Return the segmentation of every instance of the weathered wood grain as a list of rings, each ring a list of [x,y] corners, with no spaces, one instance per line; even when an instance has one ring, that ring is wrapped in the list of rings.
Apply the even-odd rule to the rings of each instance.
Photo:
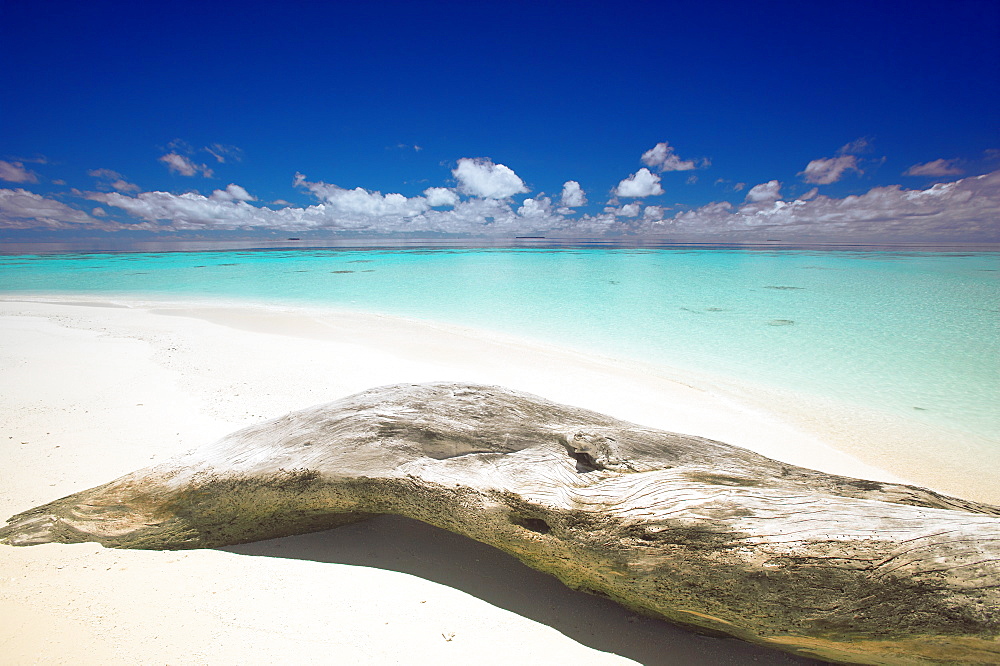
[[[835,476],[778,462],[724,443],[652,429],[501,388],[451,383],[381,387],[241,430],[194,452],[14,516],[0,532],[0,540],[10,545],[95,541],[110,547],[168,549],[213,547],[329,528],[386,513],[408,516],[497,547],[576,588],[603,595],[639,611],[671,621],[825,659],[861,663],[1000,663],[1000,508],[940,495],[922,488]]]

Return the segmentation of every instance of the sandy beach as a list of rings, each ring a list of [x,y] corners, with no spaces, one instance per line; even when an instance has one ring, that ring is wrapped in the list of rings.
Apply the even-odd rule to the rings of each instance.
[[[89,487],[194,448],[244,426],[376,386],[400,382],[459,380],[503,385],[647,425],[722,440],[792,463],[840,474],[893,481],[913,480],[905,468],[877,467],[830,445],[843,443],[818,418],[812,429],[732,387],[677,376],[668,370],[591,356],[478,331],[372,315],[247,308],[207,303],[97,302],[52,298],[0,301],[0,465],[0,518]],[[221,549],[174,552],[108,550],[95,544],[0,547],[0,651],[3,663],[157,663],[184,664],[320,663],[645,664],[799,663],[803,661],[735,641],[699,636],[635,615],[605,600],[577,593],[488,547],[408,520],[384,517],[331,531]],[[891,460],[891,447],[878,454]]]

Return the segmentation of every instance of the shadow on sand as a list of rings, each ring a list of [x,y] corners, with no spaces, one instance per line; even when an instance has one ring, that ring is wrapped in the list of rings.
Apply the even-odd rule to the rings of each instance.
[[[490,604],[552,628],[583,645],[601,651],[616,654],[648,666],[672,664],[697,665],[730,665],[752,663],[783,665],[824,663],[749,644],[739,640],[702,636],[661,621],[640,616],[608,600],[568,589],[555,578],[529,568],[508,554],[472,540],[407,518],[386,515],[332,530],[222,548],[228,552],[253,556],[275,557],[371,567],[412,575],[465,592]]]

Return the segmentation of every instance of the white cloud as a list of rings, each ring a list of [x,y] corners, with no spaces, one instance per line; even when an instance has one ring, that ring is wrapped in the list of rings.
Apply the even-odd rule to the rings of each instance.
[[[25,168],[22,162],[11,162],[0,160],[0,179],[11,182],[20,183],[38,183],[38,178],[36,174]]]
[[[692,170],[696,168],[695,162],[690,160],[681,160],[675,153],[673,147],[669,146],[668,142],[660,142],[642,155],[642,162],[648,166],[656,168],[661,172],[672,171],[679,171]]]
[[[583,190],[577,181],[570,180],[565,182],[563,188],[561,196],[561,206],[568,208],[580,207],[587,204],[587,199]]]
[[[453,207],[459,203],[459,196],[453,190],[442,187],[431,187],[426,189],[423,193],[427,200],[428,205],[432,207],[437,207],[442,206]]]
[[[168,166],[169,170],[188,177],[200,174],[206,178],[211,178],[214,172],[204,164],[196,164],[190,159],[175,152],[171,152],[160,157],[159,160]]]
[[[458,166],[451,172],[459,184],[459,190],[466,194],[477,197],[493,199],[502,199],[510,197],[516,194],[525,193],[529,191],[521,179],[508,167],[502,164],[495,164],[487,158],[463,158],[458,160]]]
[[[322,203],[303,208],[289,207],[276,210],[252,205],[244,201],[224,201],[194,193],[145,192],[133,197],[115,193],[90,193],[88,199],[119,208],[161,230],[230,229],[268,228],[289,231],[320,229],[387,233],[424,232],[504,236],[540,230],[571,229],[576,222],[552,211],[550,198],[527,199],[515,213],[507,200],[475,198],[460,202],[451,210],[432,209],[424,197],[405,198],[400,195],[382,195],[361,189],[347,190],[319,183],[307,183],[303,186],[311,186],[325,195]],[[423,211],[414,214],[415,208]]]
[[[649,220],[659,220],[663,218],[664,212],[664,208],[660,206],[647,206],[643,211],[643,218]]]
[[[301,230],[322,226],[321,220],[324,216],[322,206],[312,206],[305,209],[295,208],[276,210],[256,207],[244,201],[214,199],[195,193],[176,194],[155,191],[141,193],[134,197],[123,195],[119,193],[90,193],[89,199],[120,208],[135,217],[154,224],[156,228],[176,230],[213,228],[218,229],[229,229],[263,227],[280,229],[287,228]]]
[[[765,183],[759,184],[750,189],[746,196],[745,201],[751,203],[772,202],[781,198],[780,190],[781,186],[780,182],[776,180],[772,180]]]
[[[215,143],[201,149],[214,157],[218,163],[225,163],[228,161],[242,161],[243,150],[235,146]]]
[[[141,188],[137,185],[121,179],[109,183],[110,187],[119,192],[138,192]]]
[[[100,223],[85,212],[75,209],[61,202],[19,188],[17,189],[0,189],[0,228],[11,229],[22,229],[43,227],[54,228],[71,228],[75,225],[94,225],[100,227]]]
[[[839,181],[846,170],[852,170],[862,173],[857,164],[857,158],[852,155],[843,155],[839,157],[813,160],[809,162],[804,170],[797,175],[802,175],[806,182],[813,184],[830,184]]]
[[[651,173],[647,168],[641,168],[640,170],[620,182],[614,192],[615,196],[634,198],[638,198],[663,194],[664,191],[660,185],[660,177]]]
[[[99,186],[100,189],[110,188],[120,192],[137,192],[141,189],[138,185],[128,182],[122,175],[115,171],[101,168],[88,171],[87,174],[92,177],[99,179],[103,181]]]
[[[527,188],[512,170],[487,160],[462,160],[453,172],[467,198],[459,196],[457,188],[429,187],[414,197],[309,181],[299,173],[293,182],[316,196],[316,204],[304,207],[287,204],[282,208],[262,204],[236,183],[207,196],[197,193],[142,192],[130,197],[127,192],[72,192],[99,204],[89,214],[63,203],[21,190],[1,190],[0,225],[8,228],[67,227],[82,224],[101,229],[208,230],[265,228],[292,232],[322,229],[338,232],[391,233],[441,233],[501,237],[540,232],[551,237],[617,235],[663,237],[694,240],[729,239],[763,240],[769,238],[833,241],[1000,240],[1000,171],[914,191],[897,186],[873,188],[864,194],[837,199],[819,195],[816,187],[793,200],[781,200],[782,184],[775,179],[750,188],[742,205],[720,202],[666,216],[663,206],[644,206],[637,199],[663,193],[659,176],[644,168],[619,183],[613,194],[629,204],[613,198],[602,214],[573,216],[572,205],[585,198],[577,181],[566,181],[559,197],[533,196],[516,205],[509,197]],[[100,170],[91,174],[115,182],[116,172]],[[110,205],[120,211],[105,217]]]
[[[540,197],[536,198],[526,198],[517,210],[517,214],[523,217],[532,217],[536,218],[543,217],[549,217],[551,214],[551,200],[547,197]]]
[[[860,154],[867,153],[872,150],[872,145],[870,140],[865,137],[860,137],[842,146],[837,152],[839,155]]]
[[[913,165],[905,171],[903,175],[912,176],[926,176],[935,177],[957,175],[961,175],[964,171],[955,164],[957,160],[951,159],[939,159],[926,163]]]
[[[215,190],[212,194],[210,198],[215,201],[254,201],[257,199],[251,195],[241,186],[234,184],[229,184],[225,190]]]
[[[770,238],[851,242],[866,241],[1000,240],[1000,171],[989,174],[936,185],[924,190],[906,190],[897,185],[873,188],[864,194],[838,199],[822,196],[807,200],[761,202],[748,204],[737,209],[727,202],[719,202],[680,213],[663,225],[638,228],[635,233],[652,232],[678,238],[743,238],[748,240]]]
[[[630,203],[622,206],[618,213],[620,216],[627,217],[636,217],[639,215],[641,208],[640,204],[636,203]]]
[[[302,174],[296,174],[295,184],[306,188],[335,212],[350,216],[372,217],[385,216],[395,216],[410,217],[426,211],[431,207],[426,197],[408,198],[401,194],[393,193],[383,195],[377,191],[369,191],[360,187],[350,190],[331,184],[307,181]]]

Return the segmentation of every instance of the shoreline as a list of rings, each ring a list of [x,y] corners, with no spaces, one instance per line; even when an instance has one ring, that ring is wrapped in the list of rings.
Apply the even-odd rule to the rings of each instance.
[[[230,330],[343,346],[349,354],[358,351],[373,370],[370,381],[329,382],[330,392],[309,394],[313,402],[282,403],[287,412],[377,386],[406,381],[464,380],[503,385],[653,427],[702,436],[740,446],[781,461],[836,474],[917,485],[972,500],[1000,505],[1000,442],[965,431],[959,431],[866,406],[699,371],[612,357],[483,329],[376,313],[310,306],[251,302],[210,297],[199,299],[125,295],[27,294],[0,296],[0,306],[13,303],[124,310],[174,318],[191,318]],[[398,368],[386,367],[385,359],[401,360]],[[360,370],[355,362],[347,374],[355,377]]]
[[[0,512],[3,517],[101,483],[212,441],[243,426],[380,385],[412,381],[461,380],[504,385],[646,425],[719,439],[797,464],[845,474],[896,480],[895,476],[832,447],[814,432],[796,425],[763,396],[650,367],[542,345],[482,331],[380,316],[286,308],[241,308],[217,302],[79,298],[51,295],[0,299],[0,430],[6,473],[0,481]],[[807,663],[800,659],[729,639],[710,639],[631,614],[613,604],[530,577],[515,560],[498,558],[449,534],[386,518],[324,532],[223,549],[172,552],[108,550],[94,544],[6,547],[0,567],[0,643],[13,663],[244,663],[303,662],[333,655],[362,663],[407,663],[415,653],[437,663],[511,663],[529,649],[540,662],[593,664],[660,663],[712,664],[763,659],[771,663]],[[504,597],[507,586],[523,599]]]

